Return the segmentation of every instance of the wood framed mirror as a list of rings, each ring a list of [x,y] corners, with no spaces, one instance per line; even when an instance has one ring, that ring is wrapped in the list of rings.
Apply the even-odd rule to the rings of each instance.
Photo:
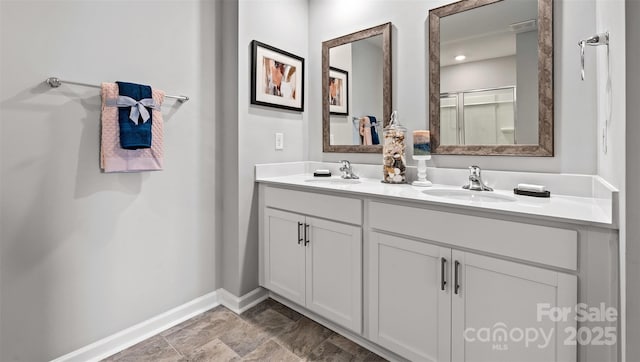
[[[464,0],[430,10],[429,17],[429,124],[433,154],[469,155],[554,156],[553,39],[553,0]]]
[[[323,152],[362,153],[381,153],[382,129],[388,124],[392,108],[392,68],[391,39],[392,23],[388,23],[322,42],[323,146]]]

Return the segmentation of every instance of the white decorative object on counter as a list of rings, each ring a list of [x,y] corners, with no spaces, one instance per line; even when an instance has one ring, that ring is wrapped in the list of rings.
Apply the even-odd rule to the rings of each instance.
[[[417,172],[418,180],[413,181],[412,184],[413,186],[428,187],[432,187],[432,182],[426,179],[427,174],[426,169],[427,169],[426,165],[426,161],[431,159],[431,155],[423,155],[421,156],[413,155],[414,160],[418,161]]]

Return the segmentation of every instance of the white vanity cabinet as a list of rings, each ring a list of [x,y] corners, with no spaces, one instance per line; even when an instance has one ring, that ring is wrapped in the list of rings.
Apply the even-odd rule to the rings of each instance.
[[[261,263],[263,271],[261,285],[277,294],[288,299],[333,322],[359,334],[362,329],[362,232],[360,226],[309,216],[309,214],[328,217],[336,213],[330,212],[331,205],[327,205],[320,195],[290,190],[272,189],[265,189],[266,206],[262,210],[262,234]],[[361,212],[361,200],[337,198],[336,205],[357,212],[348,219],[355,222],[354,217]],[[283,211],[275,207],[288,209],[293,211]]]
[[[306,296],[306,248],[304,244],[304,234],[305,217],[301,215],[267,208],[264,212],[265,254],[265,287],[297,303],[304,305]]]
[[[370,255],[369,331],[369,338],[380,345],[413,361],[450,361],[451,302],[450,289],[447,282],[451,250],[419,241],[372,232],[369,239]]]
[[[576,326],[571,313],[565,321],[553,321],[545,315],[538,321],[538,304],[547,304],[546,310],[557,307],[575,307],[577,300],[577,276],[566,273],[530,265],[528,257],[545,259],[544,255],[515,255],[523,258],[522,262],[505,260],[455,248],[456,244],[464,248],[469,247],[468,240],[445,239],[440,229],[455,227],[461,229],[475,221],[467,216],[386,204],[370,203],[371,227],[382,230],[369,232],[369,339],[413,361],[488,361],[576,361],[576,347],[564,343],[567,336],[564,328]],[[532,225],[513,225],[501,220],[484,219],[489,229],[472,229],[473,247],[480,250],[489,249],[501,253],[495,246],[503,242],[519,244],[514,233],[520,228],[526,229]],[[549,241],[568,249],[574,249],[577,235],[573,231],[536,226],[538,235],[554,235]],[[576,256],[567,260],[548,258],[546,262],[574,265]],[[410,224],[412,218],[420,219],[422,223]],[[517,253],[517,249],[506,249],[502,252]],[[446,236],[465,233],[449,231]],[[441,223],[441,218],[449,219],[449,223]]]
[[[395,194],[378,197],[369,191],[378,183],[362,186],[368,192],[358,194],[347,189],[321,190],[300,185],[284,186],[261,183],[259,197],[260,226],[259,241],[260,283],[278,300],[392,360],[455,362],[544,361],[593,362],[618,360],[617,345],[576,344],[571,338],[578,331],[597,333],[599,327],[617,328],[617,322],[576,323],[575,312],[577,304],[616,306],[618,302],[617,236],[616,230],[548,218],[532,218],[514,213],[488,213],[481,209],[463,209],[395,198]],[[554,319],[568,308],[569,312],[564,318]]]
[[[567,314],[567,320],[555,322],[545,315],[538,321],[538,305],[546,304],[545,310],[558,307],[562,308],[566,307],[573,308],[577,302],[577,277],[564,273],[462,251],[452,250],[452,277],[451,340],[452,362],[475,361],[507,362],[512,361],[530,362],[545,361],[576,361],[576,346],[566,345],[565,341],[570,334],[565,333],[565,328],[576,327],[574,314]]]

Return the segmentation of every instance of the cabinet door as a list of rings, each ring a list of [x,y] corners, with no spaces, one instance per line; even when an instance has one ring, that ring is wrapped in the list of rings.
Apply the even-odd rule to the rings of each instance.
[[[565,345],[566,336],[565,328],[575,326],[575,314],[567,315],[567,320],[555,322],[543,314],[538,321],[538,306],[546,304],[550,307],[568,307],[574,310],[577,302],[577,278],[571,275],[470,253],[453,250],[453,258],[454,292],[452,296],[452,361],[456,362],[485,361],[489,362],[566,361],[576,361],[576,346]],[[456,262],[459,263],[456,282]],[[455,283],[459,286],[456,292]]]
[[[303,235],[304,221],[304,216],[272,209],[266,208],[264,213],[265,253],[265,283],[267,288],[284,297],[301,305],[305,305],[305,249],[304,244],[301,240]]]
[[[395,237],[371,231],[370,244],[370,280],[369,291],[370,325],[369,338],[379,344],[413,361],[438,361],[442,362],[450,360],[450,326],[451,310],[450,277],[451,249],[403,238]]]
[[[306,263],[307,271],[306,307],[318,314],[357,333],[361,333],[362,325],[362,247],[361,228],[345,224],[307,217],[308,232],[305,236],[308,242]]]

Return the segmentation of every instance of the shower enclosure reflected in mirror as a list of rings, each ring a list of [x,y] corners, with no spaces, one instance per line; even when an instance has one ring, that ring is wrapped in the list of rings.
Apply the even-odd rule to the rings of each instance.
[[[553,156],[553,67],[552,0],[464,0],[429,11],[430,59],[429,63],[430,81],[430,125],[432,140],[432,152],[438,154],[504,155]]]
[[[391,23],[381,25],[323,42],[322,48],[323,128],[323,152],[346,152],[381,153],[382,130],[389,118],[391,110]]]

